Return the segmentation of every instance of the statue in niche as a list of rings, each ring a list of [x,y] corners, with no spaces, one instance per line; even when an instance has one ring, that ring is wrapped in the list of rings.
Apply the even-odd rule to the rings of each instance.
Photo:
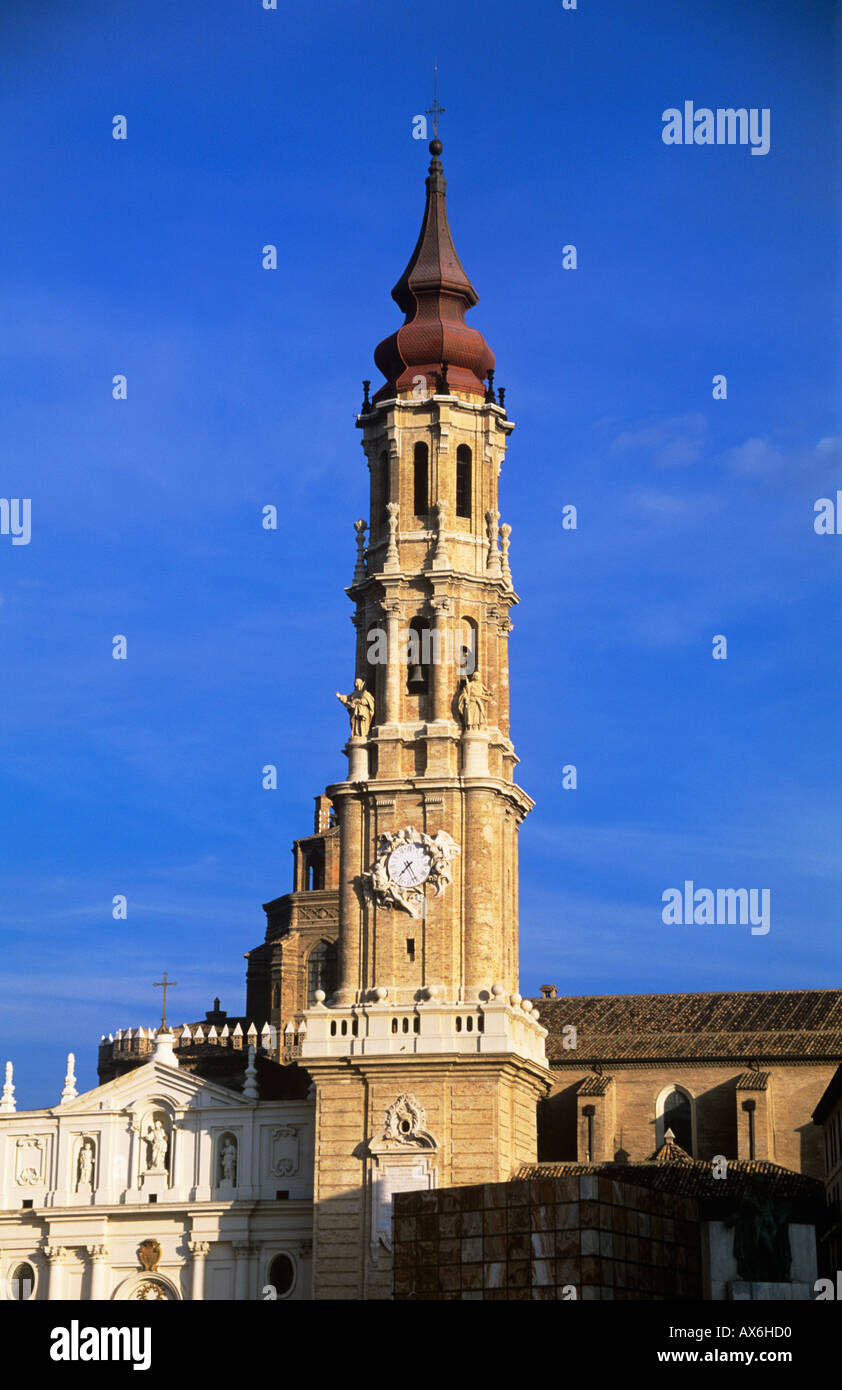
[[[457,708],[465,730],[470,731],[481,728],[485,722],[486,703],[492,696],[492,692],[485,687],[480,677],[478,670],[474,670],[471,674],[462,678],[457,701]]]
[[[144,1137],[149,1148],[148,1170],[162,1172],[167,1170],[167,1156],[169,1144],[168,1136],[160,1119],[155,1119],[153,1125],[148,1126]]]
[[[220,1158],[222,1180],[235,1185],[237,1173],[237,1145],[232,1139],[227,1139],[222,1146]]]
[[[85,1139],[79,1153],[77,1172],[77,1191],[83,1188],[91,1186],[93,1173],[94,1148],[91,1140]]]
[[[354,690],[347,695],[336,692],[336,696],[347,709],[350,716],[351,736],[355,738],[367,738],[373,720],[375,707],[373,695],[366,690],[363,678],[357,677],[354,683]]]

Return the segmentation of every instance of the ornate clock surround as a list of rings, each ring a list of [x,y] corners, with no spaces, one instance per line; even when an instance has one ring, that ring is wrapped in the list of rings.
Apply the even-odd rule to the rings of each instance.
[[[434,896],[438,897],[452,881],[454,860],[461,850],[448,832],[439,829],[434,836],[418,830],[411,825],[397,831],[381,833],[377,838],[375,859],[370,869],[361,875],[362,886],[367,900],[377,906],[389,909],[397,908],[416,918],[421,917],[424,895],[424,884],[405,886],[398,884],[390,877],[388,866],[391,854],[402,845],[419,845],[430,860],[430,868],[425,882],[433,886]]]

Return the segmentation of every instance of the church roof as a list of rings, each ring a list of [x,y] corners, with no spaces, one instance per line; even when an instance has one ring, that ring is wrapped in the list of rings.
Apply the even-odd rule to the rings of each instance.
[[[548,1030],[547,1055],[558,1066],[581,1067],[590,1063],[654,1060],[751,1059],[842,1059],[842,989],[807,989],[678,994],[577,996],[535,999],[541,1023]],[[562,1046],[562,1029],[569,1024],[577,1029],[577,1047],[571,1050]]]
[[[675,1163],[687,1165],[694,1162],[692,1156],[676,1142],[672,1130],[668,1129],[666,1133],[664,1142],[650,1157],[648,1161],[660,1164]]]
[[[599,1096],[607,1094],[613,1079],[610,1075],[596,1075],[592,1074],[582,1079],[577,1088],[577,1094],[581,1096]]]
[[[426,204],[419,237],[409,262],[391,294],[405,316],[405,324],[378,345],[373,358],[387,381],[374,395],[375,402],[412,390],[419,375],[434,391],[446,364],[448,389],[485,397],[484,381],[496,360],[481,334],[465,323],[465,314],[479,299],[462,266],[451,238],[446,205],[446,185],[440,160],[441,142],[435,138],[429,146],[432,157],[426,182]]]
[[[757,1070],[750,1070],[740,1075],[736,1083],[736,1091],[766,1091],[771,1073]]]
[[[727,1181],[714,1176],[713,1163],[695,1160],[685,1153],[661,1158],[664,1148],[677,1146],[665,1146],[645,1162],[598,1163],[550,1162],[523,1165],[513,1174],[513,1180],[553,1178],[594,1174],[620,1182],[627,1182],[682,1196],[733,1201],[746,1191],[761,1185],[776,1198],[824,1205],[823,1187],[819,1180],[785,1168],[765,1160],[727,1160]]]

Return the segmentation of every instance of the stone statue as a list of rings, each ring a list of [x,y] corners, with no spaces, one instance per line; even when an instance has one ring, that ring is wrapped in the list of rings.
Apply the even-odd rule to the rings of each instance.
[[[478,729],[485,723],[486,702],[492,697],[492,692],[483,685],[478,671],[474,670],[469,676],[463,677],[457,701],[457,708],[465,730],[470,731]]]
[[[79,1153],[78,1161],[77,1190],[83,1187],[90,1187],[92,1180],[94,1152],[93,1145],[90,1140],[85,1140]]]
[[[387,549],[383,567],[385,572],[392,573],[400,573],[399,557],[397,545],[397,537],[399,517],[399,504],[395,502],[389,502],[386,507],[386,522],[388,533]]]
[[[788,1282],[790,1277],[791,1255],[788,1224],[789,1206],[775,1201],[766,1185],[759,1185],[754,1189],[744,1193],[737,1213],[725,1223],[734,1226],[734,1254],[740,1279],[749,1282]]]
[[[373,719],[375,706],[373,697],[365,688],[365,681],[360,677],[356,677],[353,691],[347,696],[336,691],[337,698],[348,708],[351,727],[351,736],[364,738],[368,736]]]
[[[150,1159],[147,1168],[159,1171],[166,1171],[169,1141],[161,1119],[155,1119],[154,1126],[149,1126],[144,1137],[150,1149]]]
[[[237,1147],[233,1140],[228,1139],[221,1149],[221,1167],[223,1180],[232,1184],[236,1184],[237,1162]]]

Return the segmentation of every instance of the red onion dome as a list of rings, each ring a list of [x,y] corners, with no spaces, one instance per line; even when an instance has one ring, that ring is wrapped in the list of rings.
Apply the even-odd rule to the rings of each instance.
[[[421,376],[433,391],[446,386],[452,391],[486,397],[484,382],[496,360],[480,332],[464,323],[466,310],[478,303],[478,296],[461,265],[452,240],[446,209],[446,185],[440,160],[441,142],[434,138],[429,147],[432,157],[426,182],[426,206],[418,240],[408,265],[392,291],[392,297],[405,315],[405,323],[375,348],[374,361],[387,380],[374,395],[374,402],[412,391]]]

